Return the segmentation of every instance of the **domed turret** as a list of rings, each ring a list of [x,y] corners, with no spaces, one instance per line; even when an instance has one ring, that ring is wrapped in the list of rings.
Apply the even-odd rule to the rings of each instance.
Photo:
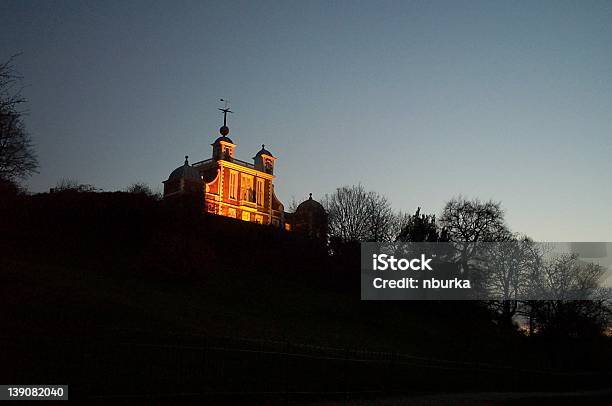
[[[291,223],[291,228],[297,232],[301,232],[315,238],[327,238],[327,228],[328,224],[327,219],[327,213],[323,206],[317,201],[312,198],[312,193],[309,194],[309,199],[299,204],[295,212],[290,215]]]
[[[235,145],[232,140],[228,137],[224,136],[220,136],[222,137],[218,137],[211,145],[212,145],[223,142],[226,143],[234,144]]]
[[[198,196],[202,193],[203,186],[203,182],[198,170],[191,166],[188,161],[188,156],[185,156],[185,160],[183,165],[173,170],[167,180],[163,182],[164,186],[164,197],[175,195],[183,195],[187,194],[191,195]]]
[[[265,145],[262,143],[262,147],[253,158],[254,160],[255,169],[256,169],[269,174],[273,174],[274,170],[274,163],[276,159],[272,154],[272,153],[265,149]]]
[[[185,157],[184,165],[181,166],[172,171],[167,181],[181,179],[187,179],[195,181],[200,181],[201,179],[199,174],[197,170],[191,166],[188,162],[188,156]]]
[[[305,200],[304,202],[300,203],[296,209],[296,213],[304,213],[308,212],[320,214],[318,213],[325,213],[325,210],[322,204],[312,198],[312,193],[309,193],[309,199]]]
[[[213,159],[218,160],[224,160],[231,161],[234,157],[235,145],[229,137],[225,136],[221,136],[216,139],[211,145],[213,148]]]
[[[256,157],[255,155],[254,159],[260,156],[265,155],[275,158],[274,157],[272,154],[272,153],[265,149],[265,144],[262,144],[262,148],[261,150],[257,152]]]

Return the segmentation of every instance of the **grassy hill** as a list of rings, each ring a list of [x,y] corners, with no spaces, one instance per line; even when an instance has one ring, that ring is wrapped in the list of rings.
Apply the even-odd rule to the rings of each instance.
[[[609,379],[610,342],[603,339],[586,342],[537,340],[497,327],[481,304],[469,302],[360,302],[358,252],[351,246],[341,255],[330,257],[322,243],[271,228],[177,209],[144,196],[123,193],[62,193],[20,197],[2,207],[3,227],[0,294],[4,301],[2,359],[12,368],[1,371],[5,382],[26,381],[77,382],[76,393],[83,396],[157,393],[190,390],[215,393],[269,387],[272,393],[302,392],[306,386],[318,392],[356,391],[361,389],[423,391],[508,389],[527,390],[543,386],[568,388],[568,381],[577,388],[600,387]],[[106,379],[105,389],[92,382]]]

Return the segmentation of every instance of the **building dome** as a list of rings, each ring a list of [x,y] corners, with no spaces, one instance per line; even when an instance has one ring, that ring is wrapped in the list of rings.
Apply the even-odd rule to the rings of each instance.
[[[217,144],[222,141],[227,142],[233,144],[234,144],[233,142],[230,138],[225,136],[220,136],[222,137],[218,137],[214,142],[213,145],[216,144]]]
[[[308,235],[318,239],[323,239],[327,238],[328,228],[328,216],[323,206],[318,202],[312,198],[312,193],[310,193],[309,199],[299,204],[294,213],[286,213],[291,230]]]
[[[201,179],[199,172],[188,163],[188,158],[186,155],[184,165],[179,167],[172,171],[168,179],[169,180],[179,179],[183,178],[195,181],[200,181]]]
[[[265,149],[265,145],[263,143],[262,145],[262,149],[259,151],[258,151],[256,155],[253,159],[255,159],[263,155],[267,155],[273,157],[272,153]]]
[[[312,198],[312,193],[310,193],[309,198],[310,199],[303,201],[305,202],[300,203],[296,209],[296,213],[308,212],[317,213],[325,213],[325,210],[323,206],[317,201]]]

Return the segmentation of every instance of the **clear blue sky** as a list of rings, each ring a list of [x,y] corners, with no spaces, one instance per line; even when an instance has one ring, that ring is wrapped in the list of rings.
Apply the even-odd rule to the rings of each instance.
[[[41,169],[28,183],[31,191],[45,191],[65,176],[109,190],[122,189],[134,181],[144,181],[156,188],[188,153],[193,161],[208,158],[221,121],[217,100],[222,97],[232,100],[231,137],[238,143],[237,156],[249,160],[263,143],[278,157],[276,191],[283,202],[305,198],[310,191],[316,199],[342,185],[360,183],[387,196],[397,210],[439,212],[445,201],[457,194],[502,201],[511,227],[542,241],[612,240],[612,1],[536,1],[258,2],[134,2],[4,1],[0,3],[0,57],[23,51],[16,64],[26,80],[30,114],[26,122],[39,150]]]

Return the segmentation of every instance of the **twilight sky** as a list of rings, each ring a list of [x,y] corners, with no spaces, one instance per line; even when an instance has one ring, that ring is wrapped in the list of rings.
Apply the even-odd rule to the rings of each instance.
[[[149,2],[1,1],[0,60],[23,51],[16,65],[25,78],[30,114],[26,123],[37,145],[41,168],[28,182],[31,191],[46,191],[61,178],[72,178],[108,190],[122,189],[134,181],[145,181],[157,189],[187,153],[192,162],[208,158],[221,121],[218,98],[230,98],[234,112],[229,123],[238,158],[248,161],[263,144],[278,157],[276,191],[282,202],[304,199],[311,191],[316,199],[342,185],[360,183],[387,196],[396,209],[413,212],[420,205],[425,212],[439,213],[445,201],[456,195],[502,201],[511,229],[548,241],[612,241],[612,1],[474,1],[439,1],[360,2],[356,1],[234,2]]]

